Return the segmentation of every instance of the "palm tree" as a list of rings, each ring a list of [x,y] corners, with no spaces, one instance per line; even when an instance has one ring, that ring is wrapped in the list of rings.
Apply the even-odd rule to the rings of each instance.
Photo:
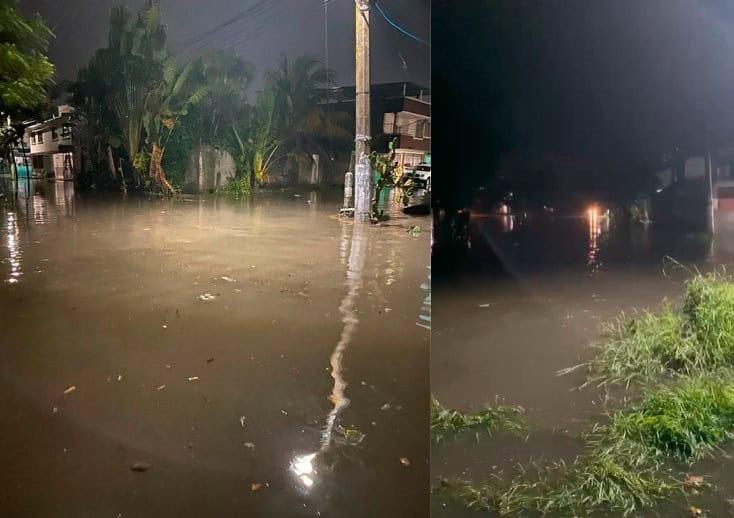
[[[267,75],[267,85],[274,93],[281,138],[285,147],[289,148],[300,160],[309,157],[311,153],[323,153],[325,140],[351,140],[353,136],[347,127],[348,115],[338,112],[325,111],[326,87],[333,79],[334,75],[332,71],[323,67],[318,60],[305,56],[298,57],[291,61],[283,54],[276,68]]]
[[[166,178],[162,165],[166,145],[174,129],[178,125],[179,118],[187,114],[190,107],[200,102],[207,94],[207,85],[193,85],[188,81],[192,68],[192,63],[180,70],[175,61],[171,58],[164,64],[164,73],[160,81],[156,82],[146,96],[143,123],[146,135],[147,143],[150,148],[149,179],[159,188],[167,192],[175,192],[173,188]]]

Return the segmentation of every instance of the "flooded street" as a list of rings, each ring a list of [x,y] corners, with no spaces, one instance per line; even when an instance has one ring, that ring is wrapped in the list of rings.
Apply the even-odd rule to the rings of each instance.
[[[580,451],[579,433],[604,412],[600,394],[593,389],[573,390],[586,381],[582,370],[560,377],[556,372],[590,358],[589,345],[599,337],[599,324],[633,308],[657,308],[664,296],[675,300],[690,273],[669,259],[703,271],[734,263],[734,233],[723,225],[714,240],[705,236],[658,230],[641,226],[615,225],[589,217],[555,218],[518,225],[509,224],[508,216],[471,218],[472,254],[463,273],[436,275],[434,286],[435,311],[431,349],[431,390],[444,405],[464,411],[475,411],[498,400],[506,404],[523,406],[531,427],[528,437],[475,436],[471,432],[432,449],[432,477],[455,477],[476,481],[488,480],[492,474],[513,474],[518,462],[570,460]],[[720,456],[697,469],[711,476],[715,490],[690,502],[711,512],[711,516],[730,516],[734,469],[732,462]],[[435,499],[432,506],[435,516],[450,518],[477,515],[458,506]],[[663,509],[656,509],[650,516],[690,516],[688,505],[676,500]],[[498,274],[489,257],[491,249],[501,260],[507,271]]]
[[[337,220],[340,199],[318,194],[264,194],[255,200],[236,203],[211,197],[169,200],[75,194],[71,183],[22,185],[17,198],[6,183],[0,202],[0,400],[3,468],[0,478],[0,514],[7,516],[215,516],[282,517],[314,516],[415,517],[427,515],[430,289],[430,218],[401,216],[379,227]],[[503,331],[486,319],[495,334],[460,345],[452,341],[473,330],[476,301],[502,301],[495,289],[487,286],[445,304],[434,352],[434,384],[447,403],[470,407],[484,402],[479,395],[502,392],[507,398],[530,404],[543,388],[520,382],[516,390],[490,375],[504,370],[498,351],[519,352],[532,341],[533,326],[513,338],[513,346],[495,348],[496,363],[485,358]],[[522,301],[520,294],[507,287],[516,301],[488,311],[506,311],[503,326],[513,327],[511,305]],[[465,323],[447,314],[468,309]],[[458,374],[463,378],[462,390],[449,380]],[[420,225],[424,232],[405,232],[410,225]]]

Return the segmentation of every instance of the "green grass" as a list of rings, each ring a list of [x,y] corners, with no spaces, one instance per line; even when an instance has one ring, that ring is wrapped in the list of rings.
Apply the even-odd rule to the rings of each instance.
[[[430,427],[432,440],[438,443],[467,430],[482,431],[491,434],[500,431],[515,433],[524,430],[524,421],[522,417],[524,410],[520,407],[497,405],[485,408],[476,413],[468,414],[444,407],[433,397],[431,403],[431,423]]]
[[[674,477],[672,469],[687,471],[693,462],[715,453],[734,436],[734,282],[723,272],[696,274],[685,284],[680,304],[675,306],[665,301],[658,312],[645,311],[618,318],[604,327],[601,341],[596,345],[598,356],[586,364],[591,372],[587,383],[636,385],[636,401],[608,414],[604,424],[595,424],[584,437],[584,450],[570,464],[559,462],[530,469],[522,468],[512,479],[497,477],[487,483],[444,482],[438,493],[459,500],[472,509],[490,510],[503,516],[550,515],[559,516],[631,516],[685,491],[685,481]]]
[[[684,375],[691,375],[734,366],[734,282],[722,271],[706,274],[697,274],[685,283],[682,299],[677,307],[665,301],[658,312],[643,311],[620,317],[602,326],[602,339],[595,345],[597,356],[587,363],[590,373],[587,383],[600,385],[615,384],[649,383],[660,379]],[[561,374],[575,370],[577,366],[564,370]]]
[[[525,470],[508,482],[496,481],[477,485],[461,481],[444,483],[438,493],[459,500],[470,509],[493,510],[501,515],[514,516],[535,512],[562,516],[615,515],[630,516],[684,491],[684,483],[671,474],[669,466],[678,461],[689,463],[715,451],[731,438],[734,427],[734,375],[727,372],[704,377],[691,378],[671,387],[662,386],[652,390],[637,404],[610,414],[608,424],[595,426],[585,437],[585,449],[571,464],[555,463],[532,470]]]
[[[585,452],[580,455],[570,464],[558,462],[545,466],[520,469],[520,473],[508,482],[497,480],[482,484],[474,484],[463,481],[444,481],[438,491],[440,495],[458,501],[470,509],[494,512],[502,516],[550,515],[568,517],[596,515],[603,516],[616,515],[629,516],[649,507],[683,488],[663,467],[660,459],[650,455],[649,450],[641,444],[628,440],[606,443],[605,427],[595,432]]]
[[[663,387],[649,394],[637,405],[613,415],[609,433],[615,440],[628,439],[642,444],[652,449],[657,454],[668,455],[684,461],[696,460],[711,453],[731,437],[734,426],[734,382],[730,374],[708,375],[683,381],[681,384],[671,387]]]

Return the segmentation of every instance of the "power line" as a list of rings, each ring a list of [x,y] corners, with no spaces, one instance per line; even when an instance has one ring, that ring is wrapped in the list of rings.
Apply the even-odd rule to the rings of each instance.
[[[399,31],[412,39],[429,47],[431,47],[430,43],[415,35],[409,32],[401,27],[388,16],[382,8],[379,3],[375,2],[375,6],[380,15],[392,26]]]
[[[249,21],[267,12],[273,6],[266,1],[268,0],[258,0],[247,8],[232,17],[203,33],[187,40],[173,53],[178,54],[184,51],[202,44],[205,45],[215,42],[217,38],[222,36],[221,30],[228,31],[236,24],[241,21]],[[227,38],[236,34],[241,34],[239,31],[225,36]]]

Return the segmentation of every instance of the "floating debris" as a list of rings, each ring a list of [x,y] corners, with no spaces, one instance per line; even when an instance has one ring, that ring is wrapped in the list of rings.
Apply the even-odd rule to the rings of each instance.
[[[386,403],[380,407],[380,410],[384,411],[388,410],[393,406],[389,403]]]
[[[211,357],[207,359],[206,362],[209,363],[213,362],[215,360],[213,359],[215,358]]]
[[[208,293],[200,294],[197,298],[202,301],[209,302],[207,301],[212,301],[216,299],[216,296],[212,294]]]
[[[345,428],[339,425],[336,429],[337,433],[343,438],[344,443],[351,446],[355,446],[362,442],[365,438],[365,434],[359,430],[355,428]]]
[[[234,278],[227,276],[221,276],[220,279],[231,283],[236,282]]]
[[[52,414],[54,414],[58,413],[58,408],[55,406],[53,406],[52,409]]]
[[[284,410],[279,411],[282,413],[282,414],[287,416],[289,414]]]
[[[118,374],[117,379],[118,382],[123,380],[121,379],[123,378],[121,374]]]
[[[240,424],[242,428],[245,428],[245,416],[240,416],[239,419]]]
[[[163,384],[163,385],[158,386],[156,390],[159,391],[161,391],[165,389],[167,385]]]
[[[188,381],[195,381],[199,380],[199,377],[197,376],[191,376],[193,377],[188,377]]]
[[[263,484],[259,483],[252,483],[251,486],[251,491],[253,492],[257,492],[261,490],[263,486]]]
[[[487,308],[491,306],[493,304],[491,303],[482,303],[484,304],[479,304],[478,308]]]
[[[72,385],[73,386],[70,386],[66,389],[63,392],[64,395],[67,395],[76,390],[76,386]]]
[[[418,225],[414,225],[416,226],[411,226],[407,228],[407,233],[410,233],[413,237],[417,237],[421,234],[422,230],[420,226]]]
[[[685,479],[684,484],[690,487],[697,488],[701,487],[704,483],[704,477],[700,475],[695,475],[691,474]]]
[[[250,442],[245,442],[244,445],[247,448],[252,450],[255,449],[255,444]]]
[[[408,467],[412,464],[411,463],[408,457],[401,457],[400,459],[400,463],[404,466]]]
[[[131,470],[135,472],[144,472],[148,471],[151,467],[150,463],[144,462],[136,462],[131,466]]]

